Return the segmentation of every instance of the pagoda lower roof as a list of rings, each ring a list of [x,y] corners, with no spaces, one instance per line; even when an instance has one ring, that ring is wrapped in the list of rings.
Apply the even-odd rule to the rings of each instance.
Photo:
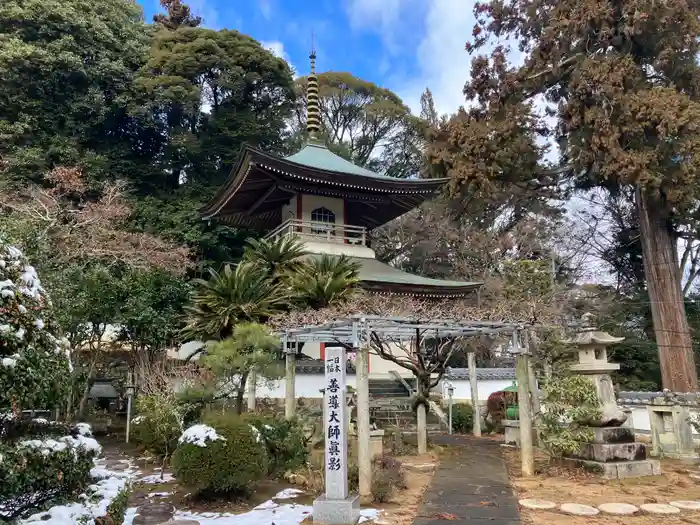
[[[356,263],[359,267],[358,275],[361,287],[371,292],[422,297],[442,298],[464,296],[481,288],[484,283],[434,279],[413,274],[403,271],[373,258],[347,257],[350,261]],[[314,254],[307,257],[320,258],[324,256]]]
[[[281,210],[296,194],[310,194],[342,198],[346,204],[346,223],[369,228],[375,228],[415,208],[428,199],[446,183],[448,179],[402,179],[380,175],[355,165],[334,154],[322,145],[309,144],[297,154],[284,158],[244,145],[229,178],[209,203],[199,211],[205,219],[217,218],[233,226],[265,231],[278,226],[282,221]]]

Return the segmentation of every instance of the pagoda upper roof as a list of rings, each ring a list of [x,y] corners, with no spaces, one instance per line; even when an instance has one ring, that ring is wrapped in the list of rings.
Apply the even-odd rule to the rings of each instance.
[[[382,175],[356,165],[349,161],[331,152],[325,145],[315,142],[309,142],[297,153],[284,158],[285,160],[316,169],[340,173],[351,174],[380,179],[393,180],[391,181],[402,180],[393,177]]]
[[[333,153],[320,143],[310,142],[299,152],[288,157],[282,157],[262,151],[247,145],[243,146],[229,178],[212,199],[201,211],[204,218],[218,218],[232,225],[263,231],[274,228],[282,222],[282,207],[297,194],[301,193],[343,198],[346,202],[346,223],[369,228],[375,228],[413,209],[429,198],[446,183],[448,179],[404,179],[382,175],[355,165]]]

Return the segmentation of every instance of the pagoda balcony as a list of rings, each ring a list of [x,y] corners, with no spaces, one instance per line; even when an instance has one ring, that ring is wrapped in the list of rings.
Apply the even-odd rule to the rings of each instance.
[[[345,255],[355,257],[375,258],[374,251],[367,246],[368,237],[366,227],[360,226],[303,220],[297,219],[289,219],[264,237],[275,240],[284,237],[294,236],[303,242],[306,250],[310,253],[336,255]]]

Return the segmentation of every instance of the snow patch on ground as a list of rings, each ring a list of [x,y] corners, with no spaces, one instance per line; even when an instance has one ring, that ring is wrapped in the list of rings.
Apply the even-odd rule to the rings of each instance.
[[[149,498],[162,497],[166,497],[175,494],[174,492],[152,492],[147,495]]]
[[[259,525],[263,523],[279,525],[297,525],[312,514],[312,506],[288,504],[279,505],[269,501],[248,512],[240,514],[206,512],[202,513],[183,511],[177,511],[172,520],[196,520],[202,525]],[[375,509],[363,509],[361,512],[360,523],[376,519],[380,512]],[[123,525],[133,525],[133,521],[136,515],[136,508],[129,508]]]
[[[146,476],[137,480],[140,482],[146,484],[157,484],[175,482],[175,477],[171,473],[165,472],[163,475],[161,480],[161,473]]]
[[[304,493],[304,491],[297,489],[292,488],[288,488],[283,490],[275,495],[273,499],[279,500],[280,499],[288,499],[295,498],[299,495]]]
[[[179,439],[179,443],[189,443],[201,447],[206,447],[208,441],[213,442],[219,440],[226,441],[222,436],[218,435],[215,429],[209,426],[202,424],[197,424],[185,430]]]

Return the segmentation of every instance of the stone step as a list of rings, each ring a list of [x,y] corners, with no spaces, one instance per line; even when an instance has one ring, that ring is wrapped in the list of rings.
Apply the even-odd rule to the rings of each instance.
[[[567,465],[573,467],[582,467],[588,471],[597,473],[604,479],[622,479],[640,477],[661,475],[661,468],[659,460],[619,461],[603,462],[572,458],[566,458],[562,461]]]
[[[642,443],[585,443],[581,445],[578,457],[588,460],[603,462],[632,461],[637,461],[646,459],[646,446]]]

